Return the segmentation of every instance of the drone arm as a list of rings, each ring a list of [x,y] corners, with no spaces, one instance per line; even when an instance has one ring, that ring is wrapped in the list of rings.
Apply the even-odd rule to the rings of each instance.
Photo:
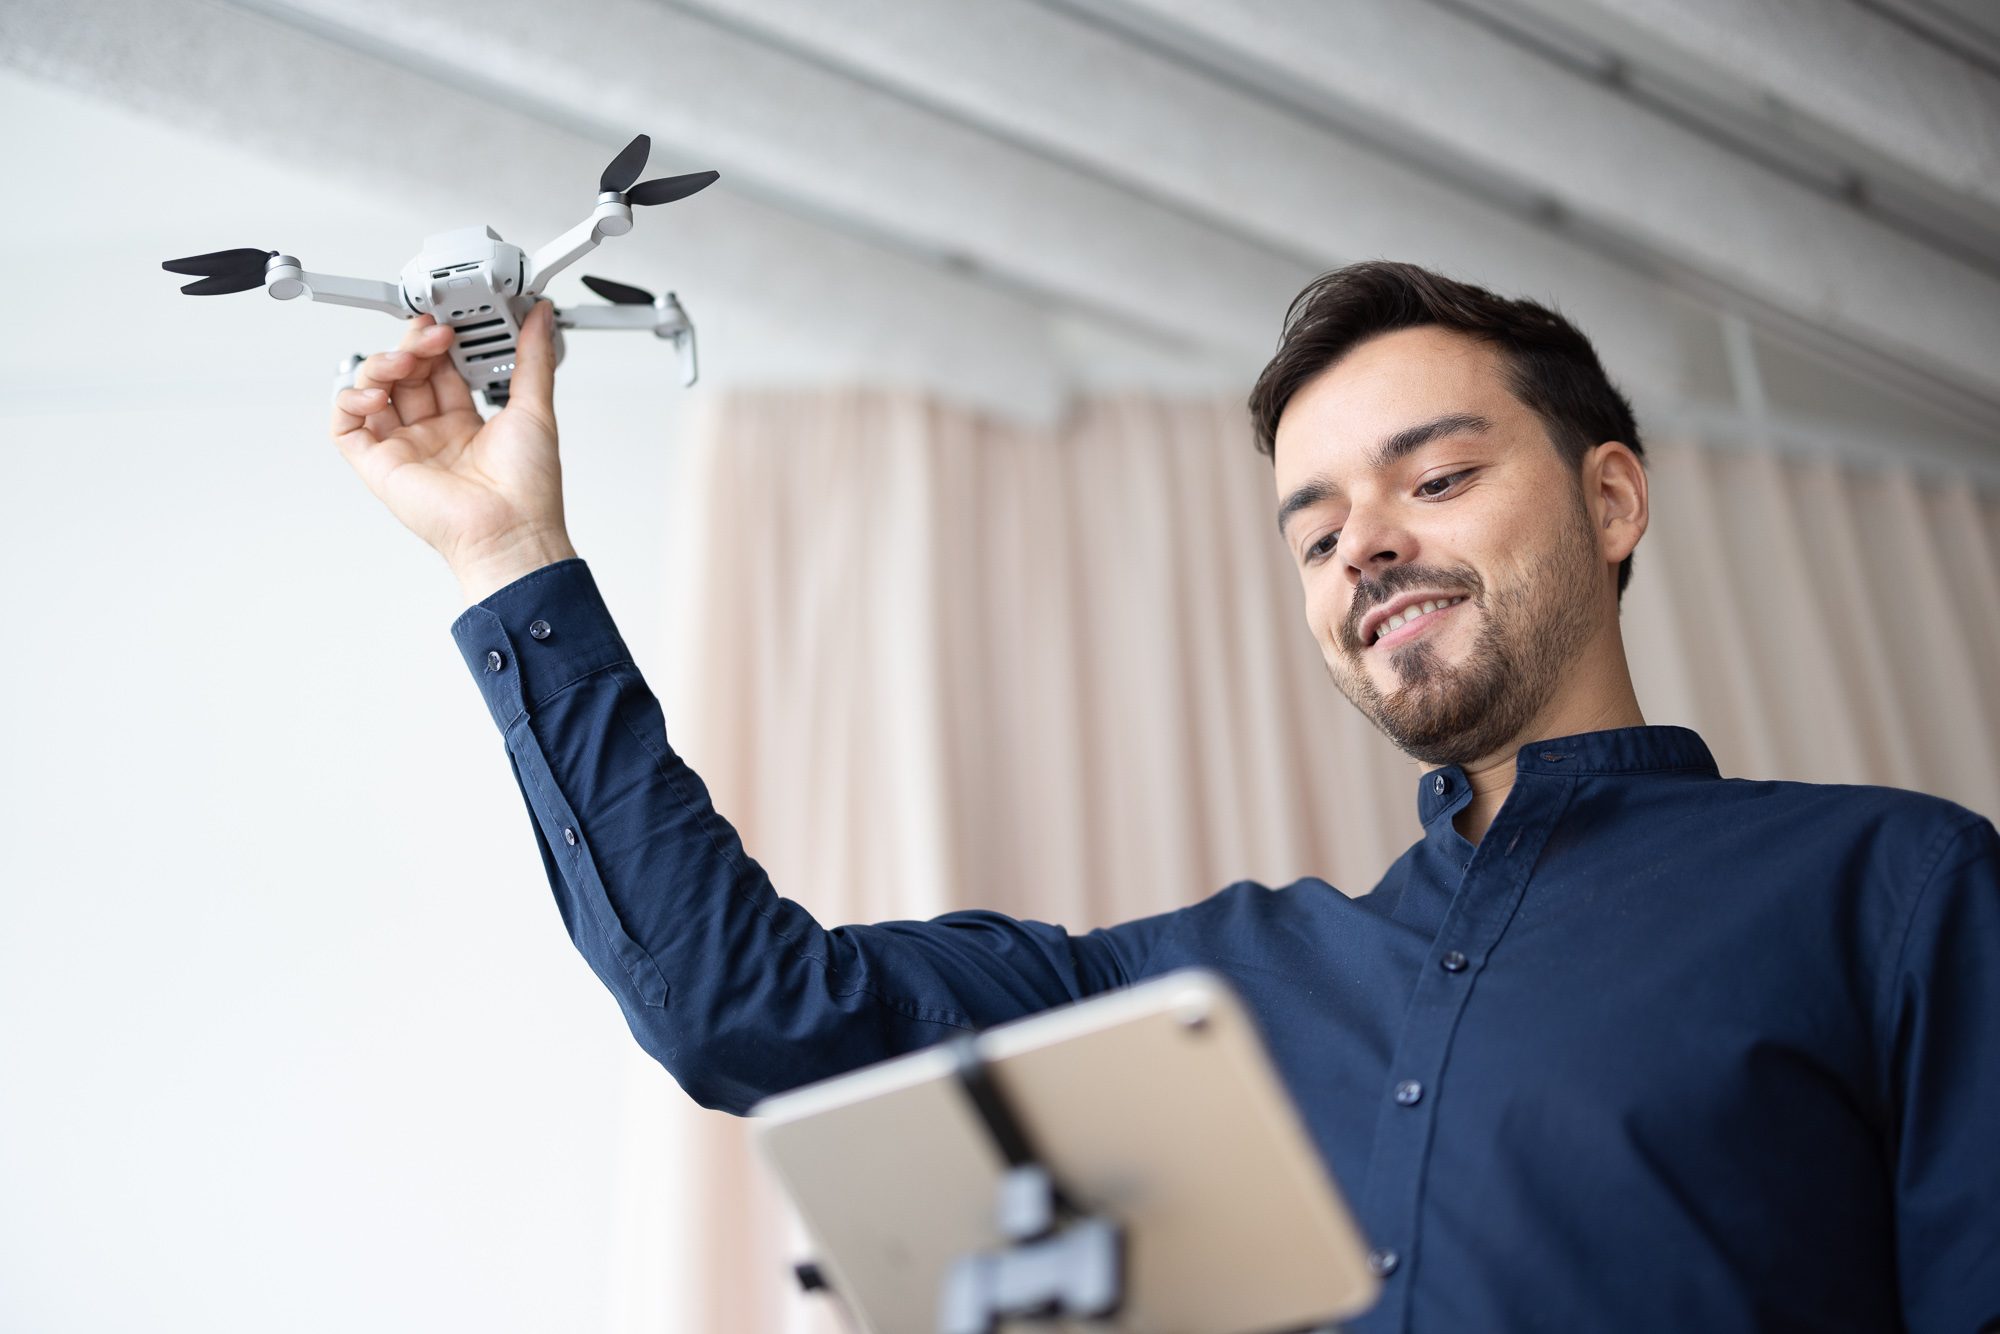
[[[537,250],[527,262],[522,295],[532,298],[540,295],[549,280],[580,257],[596,247],[604,237],[622,235],[630,231],[632,224],[631,210],[619,194],[607,193],[600,196],[592,215]]]
[[[375,310],[403,318],[416,315],[394,282],[375,282],[370,278],[341,278],[336,274],[307,274],[288,256],[283,256],[264,275],[264,290],[284,302],[301,295],[332,306],[359,306],[364,310]]]
[[[659,326],[659,313],[652,305],[632,305],[559,307],[555,315],[558,328],[654,330]]]
[[[401,318],[407,318],[417,313],[404,298],[401,288],[390,283],[294,270],[287,272],[285,267],[275,267],[267,277],[267,288],[273,297],[283,300],[303,294],[318,302],[375,310]]]
[[[556,323],[559,328],[606,329],[645,329],[672,341],[678,354],[684,387],[695,383],[697,370],[693,327],[677,299],[670,293],[661,306],[640,304],[557,308]]]

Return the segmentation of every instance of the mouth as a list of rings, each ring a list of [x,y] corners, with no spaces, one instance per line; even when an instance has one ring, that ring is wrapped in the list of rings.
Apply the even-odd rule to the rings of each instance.
[[[1455,608],[1467,600],[1465,595],[1419,599],[1399,608],[1393,615],[1372,618],[1375,623],[1365,629],[1364,634],[1373,635],[1372,642],[1364,646],[1369,649],[1387,649],[1409,642],[1437,627]]]

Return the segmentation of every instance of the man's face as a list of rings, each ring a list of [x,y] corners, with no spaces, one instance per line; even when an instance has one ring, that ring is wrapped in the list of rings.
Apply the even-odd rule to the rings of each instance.
[[[1574,468],[1558,455],[1540,421],[1507,389],[1500,353],[1479,341],[1432,325],[1371,338],[1308,383],[1288,402],[1276,434],[1275,473],[1287,549],[1302,580],[1307,620],[1335,683],[1400,749],[1427,764],[1467,764],[1520,742],[1539,717],[1615,602]]]

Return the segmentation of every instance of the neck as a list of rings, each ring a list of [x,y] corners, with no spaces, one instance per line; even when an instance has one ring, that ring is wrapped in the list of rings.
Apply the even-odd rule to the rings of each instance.
[[[1579,658],[1563,688],[1522,732],[1494,751],[1463,766],[1473,795],[1468,804],[1453,818],[1456,831],[1475,845],[1481,841],[1514,786],[1518,749],[1537,740],[1610,729],[1646,725],[1632,686],[1621,639],[1614,625],[1606,643],[1597,644]]]

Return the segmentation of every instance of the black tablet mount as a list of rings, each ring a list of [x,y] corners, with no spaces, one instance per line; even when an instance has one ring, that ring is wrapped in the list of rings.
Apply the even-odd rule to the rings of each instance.
[[[962,1256],[949,1267],[940,1294],[938,1334],[995,1334],[1002,1319],[1027,1320],[1105,1319],[1117,1315],[1124,1298],[1125,1237],[1123,1228],[1110,1219],[1085,1213],[1063,1189],[1034,1151],[1024,1129],[994,1081],[972,1035],[951,1044],[956,1077],[1008,1167],[997,1188],[995,1221],[1007,1244],[999,1249]]]
[[[1038,1158],[1020,1122],[995,1083],[973,1036],[967,1035],[949,1046],[958,1082],[1008,1167],[996,1192],[996,1222],[1005,1246],[962,1256],[948,1268],[940,1293],[937,1334],[997,1334],[1000,1321],[1104,1320],[1117,1315],[1123,1304],[1125,1281],[1125,1231],[1117,1222],[1082,1211]],[[793,1268],[802,1289],[838,1296],[817,1263],[803,1262]]]

